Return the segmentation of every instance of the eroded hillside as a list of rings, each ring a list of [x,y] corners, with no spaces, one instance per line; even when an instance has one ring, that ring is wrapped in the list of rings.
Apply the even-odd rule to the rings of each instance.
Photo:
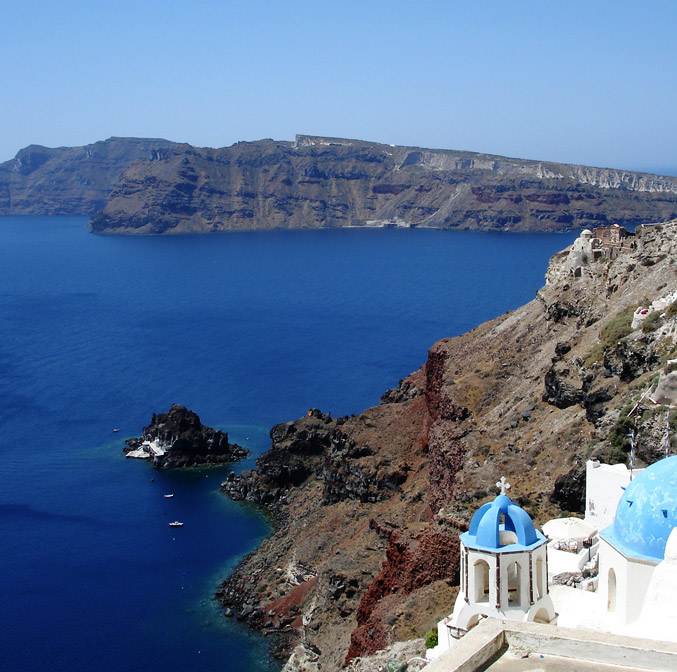
[[[517,159],[464,151],[428,149],[388,145],[364,141],[299,135],[294,142],[267,140],[237,143],[229,148],[200,148],[159,139],[113,138],[81,147],[48,148],[34,144],[19,151],[14,159],[0,164],[0,214],[92,215],[91,225],[94,232],[152,234],[288,228],[323,228],[353,226],[409,226],[517,231],[579,229],[615,221],[629,226],[677,217],[677,178],[620,170]]]
[[[80,147],[68,147],[50,148],[38,145],[31,145],[19,151],[14,159],[0,164],[0,215],[90,215],[101,209],[125,169],[134,161],[143,159],[150,162],[161,159],[175,143],[160,139],[122,138],[113,137],[107,140]]]
[[[345,139],[298,136],[295,143],[266,140],[238,143],[230,147],[217,149],[177,146],[158,161],[137,161],[125,171],[102,211],[91,218],[92,231],[104,233],[138,233],[151,234],[245,230],[363,226],[412,226],[485,230],[561,230],[602,224],[611,220],[630,225],[660,221],[677,216],[677,179],[624,171],[517,159],[461,151],[420,149]]]
[[[627,460],[627,432],[637,431],[638,460],[651,463],[663,453],[665,410],[647,401],[658,382],[671,381],[675,346],[677,274],[677,221],[663,225],[643,228],[621,248],[590,257],[565,251],[552,258],[545,285],[530,303],[458,337],[440,341],[431,348],[426,364],[384,395],[381,404],[355,417],[335,419],[314,409],[305,417],[276,426],[271,432],[271,449],[258,459],[256,470],[230,479],[223,486],[231,496],[268,506],[279,523],[275,533],[244,561],[220,591],[220,599],[233,613],[276,637],[279,655],[290,656],[287,670],[335,670],[354,657],[370,654],[393,642],[424,636],[452,607],[457,583],[458,537],[479,505],[494,496],[496,480],[505,475],[513,486],[511,494],[540,523],[564,510],[581,511],[583,505],[582,468],[590,456],[609,462]],[[637,307],[647,306],[640,325],[630,327]]]

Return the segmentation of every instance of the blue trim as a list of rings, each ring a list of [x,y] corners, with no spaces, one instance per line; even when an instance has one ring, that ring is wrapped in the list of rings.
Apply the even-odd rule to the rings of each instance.
[[[616,550],[628,558],[649,561],[655,564],[661,562],[663,558],[659,558],[641,553],[628,547],[621,543],[615,534],[613,524],[600,531],[599,536],[612,546]]]
[[[468,532],[461,535],[465,547],[491,551],[506,550],[513,551],[531,549],[541,545],[546,538],[541,534],[537,532],[529,515],[520,507],[512,502],[507,495],[501,494],[492,501],[481,506],[474,514],[470,524]],[[500,531],[513,532],[517,538],[517,543],[506,545],[500,545]]]
[[[542,533],[536,530],[536,541],[528,545],[517,543],[510,544],[498,547],[494,546],[483,546],[477,542],[476,537],[467,532],[460,535],[460,540],[467,549],[485,551],[495,553],[507,553],[525,551],[531,551],[548,542],[548,540]]]

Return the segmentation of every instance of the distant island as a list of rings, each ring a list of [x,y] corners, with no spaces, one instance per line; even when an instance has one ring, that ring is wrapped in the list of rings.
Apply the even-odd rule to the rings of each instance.
[[[14,159],[0,164],[0,214],[90,215],[91,230],[98,233],[153,234],[304,228],[379,227],[418,227],[497,231],[547,231],[580,229],[614,223],[629,227],[677,218],[677,178],[628,171],[510,158],[472,152],[386,145],[358,140],[298,135],[294,142],[267,140],[240,142],[224,149],[200,148],[159,139],[113,138],[82,147],[54,149],[33,145],[21,150]]]
[[[160,139],[114,138],[81,147],[48,148],[38,145],[31,145],[19,151],[14,159],[0,164],[0,215],[91,215],[103,208],[111,192],[118,182],[122,174],[135,160],[156,160],[166,155],[175,143]]]

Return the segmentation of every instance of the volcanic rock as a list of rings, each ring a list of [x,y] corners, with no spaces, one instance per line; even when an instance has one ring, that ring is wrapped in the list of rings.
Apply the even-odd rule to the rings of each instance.
[[[140,161],[129,166],[110,195],[105,207],[90,219],[93,232],[152,234],[290,228],[330,228],[350,226],[393,226],[509,231],[581,229],[615,221],[626,226],[659,221],[677,214],[677,179],[624,171],[508,158],[469,152],[384,145],[365,141],[298,135],[294,143],[269,140],[237,143],[231,147],[216,149],[177,145],[157,160]]]
[[[236,444],[229,443],[228,434],[202,425],[197,414],[175,403],[167,413],[153,414],[151,422],[144,430],[141,437],[127,439],[124,451],[128,457],[147,457],[151,459],[154,466],[160,468],[185,467],[230,463],[246,457],[249,451]]]
[[[396,642],[424,637],[438,621],[452,612],[458,578],[458,538],[477,508],[497,495],[496,483],[505,475],[513,486],[509,494],[540,524],[565,512],[581,512],[584,507],[584,471],[587,458],[612,463],[628,460],[618,438],[625,439],[629,424],[636,429],[635,466],[642,466],[662,456],[665,446],[666,410],[649,400],[660,372],[665,378],[677,358],[677,308],[667,307],[661,328],[648,332],[630,326],[635,308],[677,291],[677,273],[670,261],[677,256],[677,221],[637,230],[632,247],[572,269],[567,249],[552,258],[545,285],[531,302],[454,338],[443,339],[432,346],[425,364],[386,395],[381,404],[340,422],[313,408],[308,416],[272,428],[270,451],[259,458],[255,471],[229,478],[223,488],[235,497],[266,504],[275,517],[276,531],[239,565],[220,596],[225,607],[237,609],[244,599],[262,614],[290,599],[298,606],[297,620],[276,652],[288,661],[285,671],[296,672],[311,664],[319,672],[339,669]],[[296,591],[306,585],[303,600]]]
[[[124,170],[137,160],[158,161],[177,143],[159,139],[123,138],[113,137],[107,140],[80,147],[49,148],[37,145],[31,145],[19,151],[14,159],[0,164],[0,215],[91,215],[102,208]]]

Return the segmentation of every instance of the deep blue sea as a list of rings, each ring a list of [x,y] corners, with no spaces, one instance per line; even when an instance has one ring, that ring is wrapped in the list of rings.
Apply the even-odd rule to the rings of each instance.
[[[427,350],[437,338],[455,335],[530,300],[541,285],[549,256],[572,242],[574,234],[484,234],[422,230],[358,230],[273,232],[171,237],[108,237],[89,234],[84,217],[2,217],[0,221],[0,664],[1,672],[183,671],[262,672],[275,669],[263,638],[222,617],[211,598],[221,578],[269,532],[268,521],[253,508],[227,500],[217,489],[228,469],[157,472],[146,462],[124,460],[123,439],[138,436],[153,414],[180,402],[197,412],[205,424],[229,431],[231,439],[254,450],[254,456],[236,468],[248,468],[267,445],[271,425],[298,417],[314,406],[339,417],[377,404],[381,393],[425,361]],[[167,527],[174,518],[186,523],[179,530]]]

